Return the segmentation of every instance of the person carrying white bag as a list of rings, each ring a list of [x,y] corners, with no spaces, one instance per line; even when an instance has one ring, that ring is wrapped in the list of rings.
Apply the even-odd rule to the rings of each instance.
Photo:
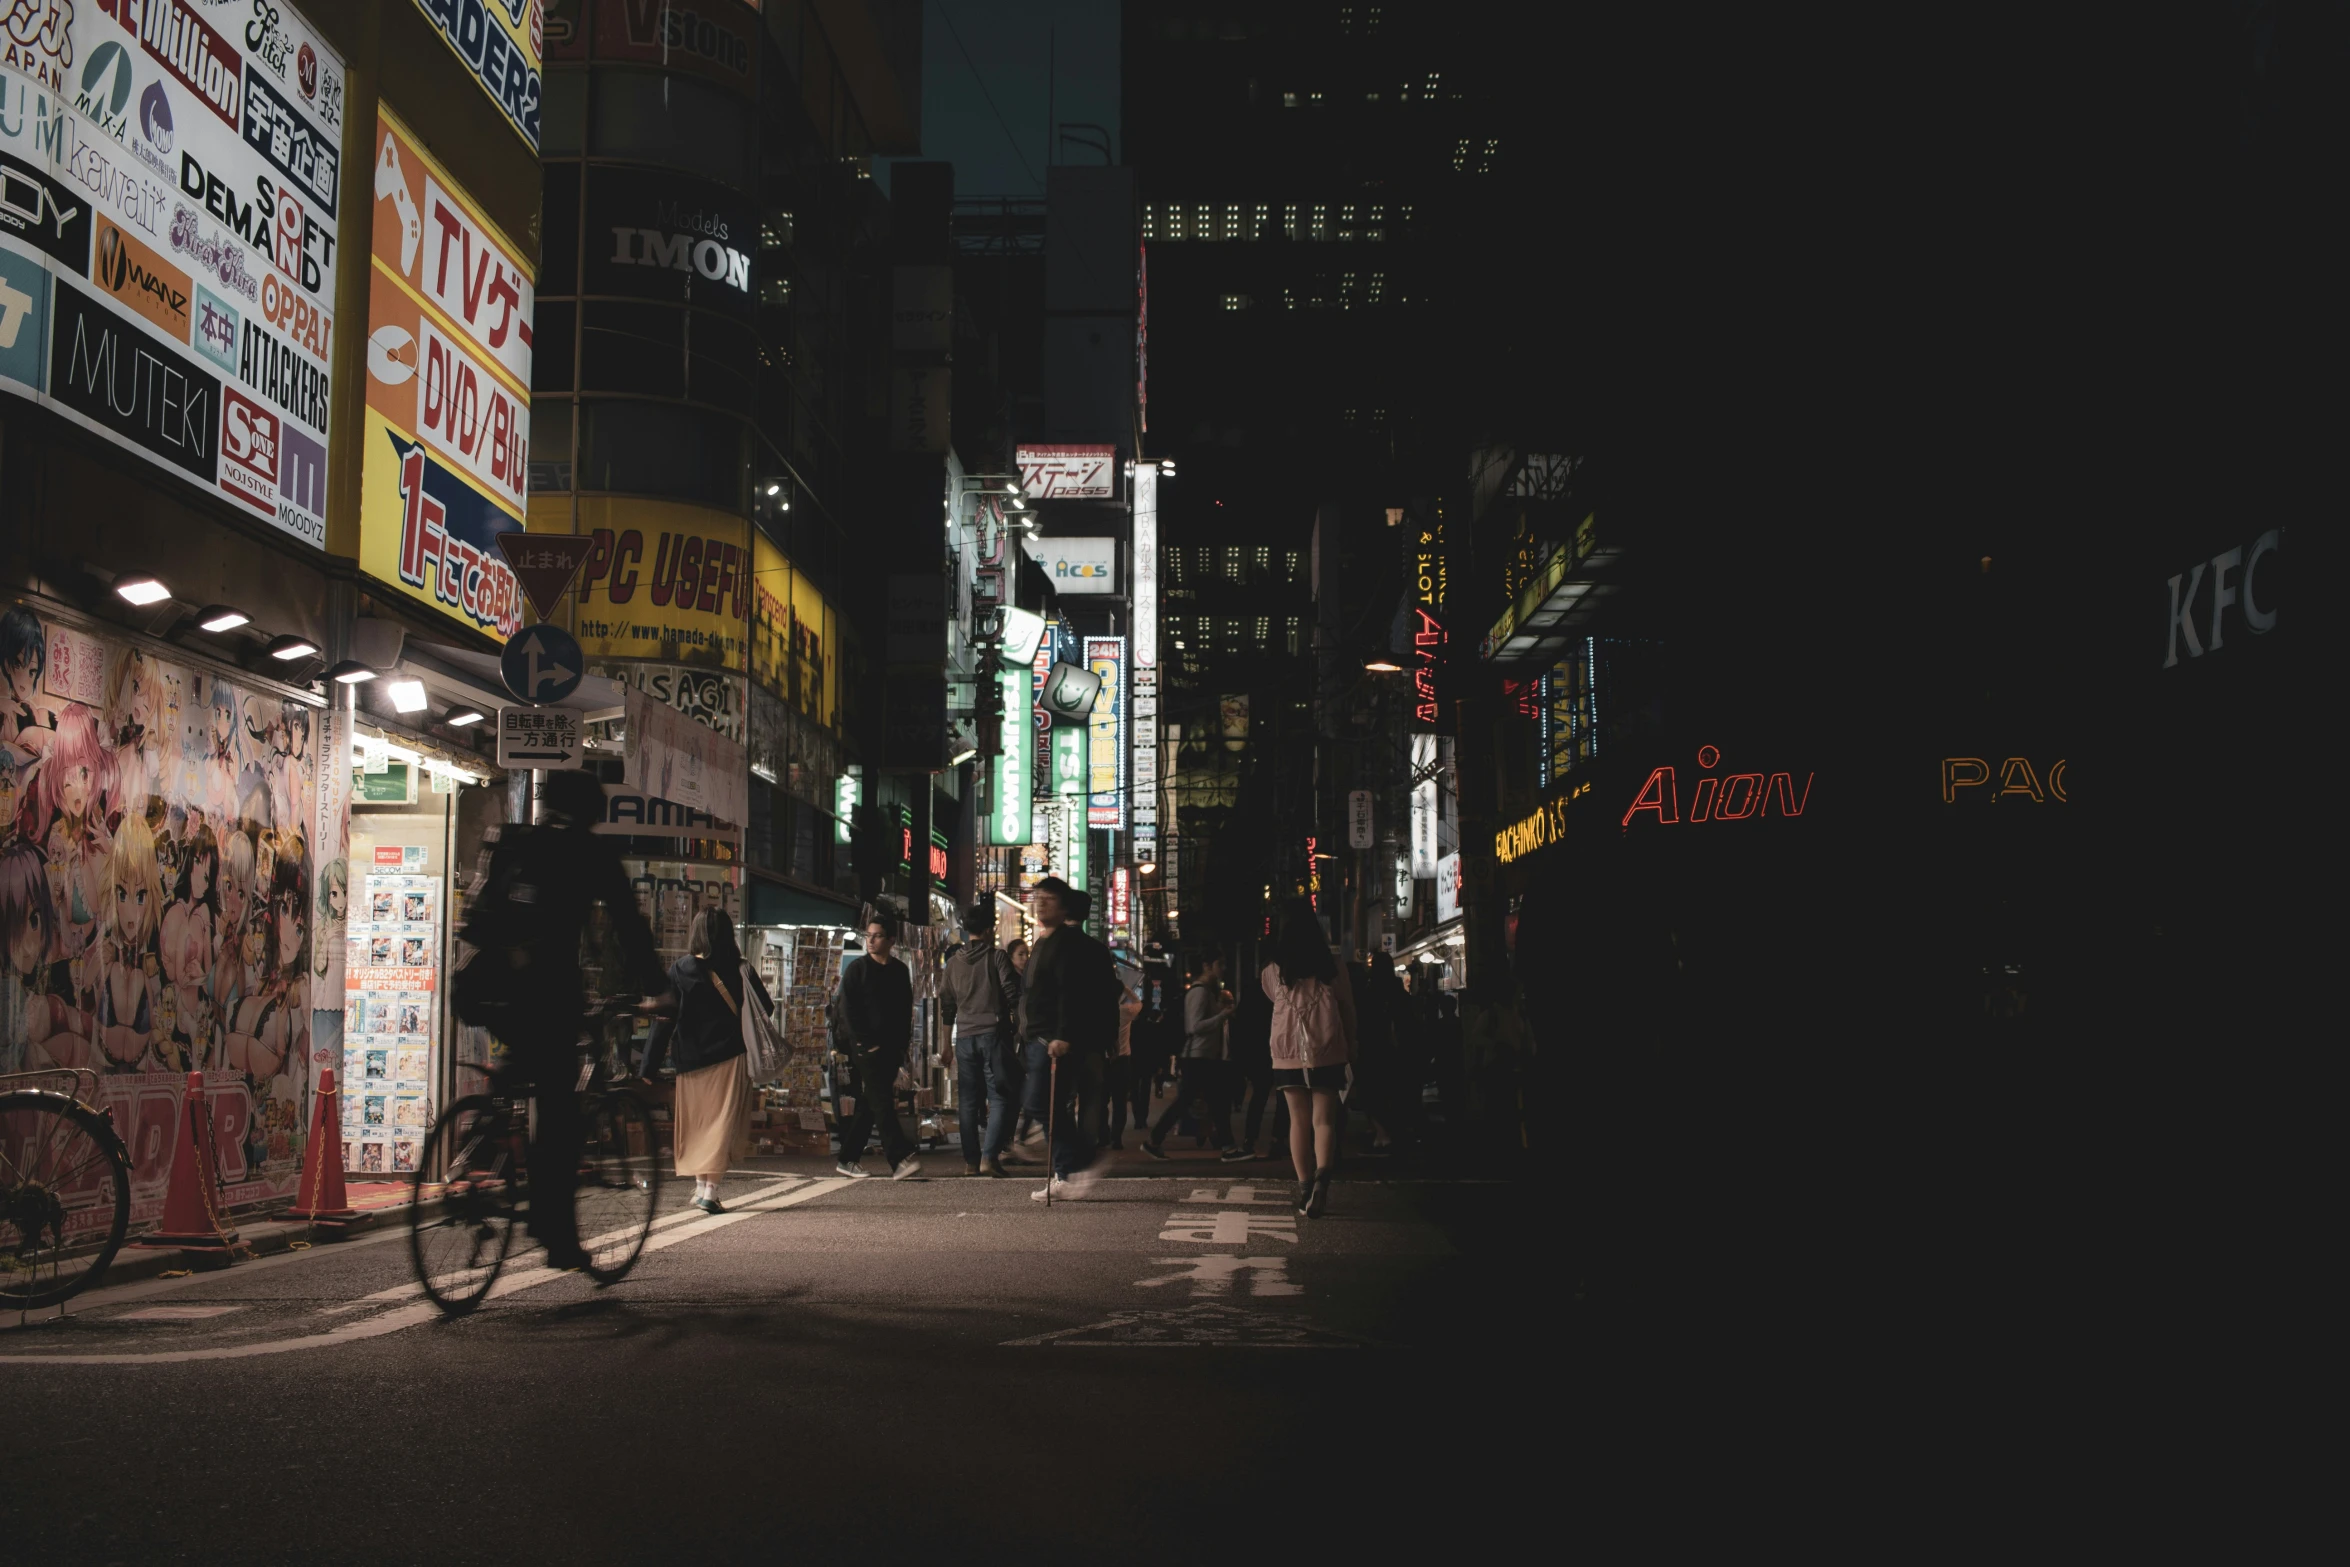
[[[693,1206],[710,1215],[725,1211],[718,1200],[719,1185],[732,1163],[749,1151],[754,1078],[772,1077],[782,1067],[782,1053],[772,1023],[772,1000],[756,973],[741,957],[730,918],[721,910],[707,908],[696,915],[689,936],[690,953],[670,966],[668,991],[658,1004],[664,1015],[655,1026],[642,1073],[649,1079],[655,1076],[665,1053],[673,1054],[677,1071],[673,1104],[674,1172],[695,1179]]]

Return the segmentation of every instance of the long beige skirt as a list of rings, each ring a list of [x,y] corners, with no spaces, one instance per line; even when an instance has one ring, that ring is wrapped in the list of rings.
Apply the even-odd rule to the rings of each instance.
[[[716,1180],[750,1148],[749,1120],[754,1100],[747,1073],[746,1057],[738,1055],[676,1077],[673,1103],[675,1171],[678,1175]]]

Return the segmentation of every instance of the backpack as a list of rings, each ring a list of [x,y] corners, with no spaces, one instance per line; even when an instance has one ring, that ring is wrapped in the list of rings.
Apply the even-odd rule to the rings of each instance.
[[[501,828],[491,846],[458,936],[466,948],[450,978],[450,1004],[462,1022],[497,1032],[527,1006],[521,977],[528,967],[535,930],[535,890],[523,881],[530,827]]]

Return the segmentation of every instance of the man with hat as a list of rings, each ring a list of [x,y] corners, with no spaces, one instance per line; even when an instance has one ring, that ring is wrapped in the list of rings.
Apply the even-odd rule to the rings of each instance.
[[[1031,889],[1031,911],[1040,931],[1023,977],[1022,1032],[1030,1047],[1029,1109],[1052,1125],[1051,1172],[1048,1184],[1031,1195],[1039,1200],[1082,1196],[1095,1150],[1079,1115],[1080,1099],[1098,1096],[1107,1055],[1115,1048],[1122,991],[1109,950],[1078,927],[1090,908],[1087,894],[1050,875]]]

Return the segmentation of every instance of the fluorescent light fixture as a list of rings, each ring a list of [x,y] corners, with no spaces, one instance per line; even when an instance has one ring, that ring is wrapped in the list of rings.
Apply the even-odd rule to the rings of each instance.
[[[396,710],[402,713],[411,713],[421,711],[428,705],[428,696],[421,680],[408,679],[392,681],[388,688],[391,700]]]
[[[1368,661],[1364,667],[1367,672],[1389,673],[1400,672],[1402,666],[1383,656]]]
[[[763,764],[754,763],[749,767],[752,774],[771,784],[777,782],[777,776],[773,769]]]
[[[458,707],[452,709],[445,717],[444,722],[451,727],[466,727],[483,721],[485,715],[478,710],[470,707]]]
[[[950,759],[950,767],[959,765],[974,758],[978,754],[976,748],[971,748],[958,753]]]
[[[299,659],[316,656],[320,650],[316,644],[303,637],[291,634],[284,634],[273,639],[267,646],[269,656],[280,661],[290,662]]]
[[[765,492],[768,496],[773,497],[780,493],[781,487],[780,482],[770,482],[766,487]]]
[[[171,596],[168,588],[155,577],[141,573],[117,578],[113,588],[117,595],[133,605],[142,607],[161,602]]]
[[[378,679],[377,671],[356,660],[347,659],[338,663],[329,673],[329,678],[337,683],[353,685]]]
[[[210,633],[222,633],[250,623],[250,616],[231,606],[215,604],[207,607],[199,613],[197,624],[201,630]]]
[[[1159,466],[1162,476],[1172,478],[1176,476],[1176,465],[1174,459],[1170,458],[1161,459]]]

